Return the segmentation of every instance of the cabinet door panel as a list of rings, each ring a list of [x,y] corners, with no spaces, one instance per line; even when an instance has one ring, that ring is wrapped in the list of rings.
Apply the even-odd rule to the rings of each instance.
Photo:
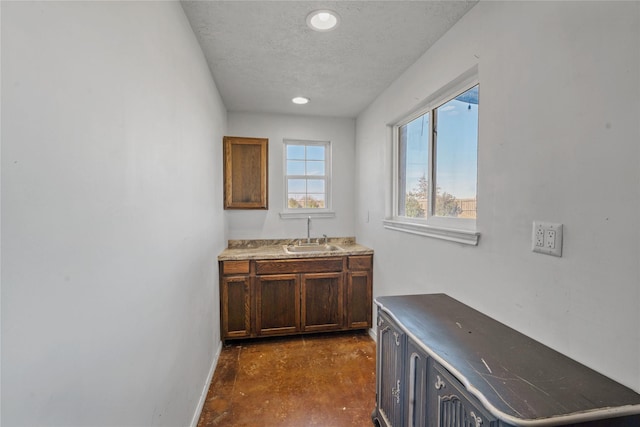
[[[441,427],[497,427],[498,423],[496,419],[488,413],[476,399],[467,392],[464,388],[445,368],[434,362],[429,362],[432,366],[429,370],[429,378],[427,388],[432,395],[429,399],[429,406],[428,411],[430,419],[430,425]]]
[[[426,391],[427,381],[427,362],[428,358],[422,349],[419,348],[411,339],[407,339],[407,348],[408,362],[406,382],[408,388],[405,401],[407,418],[407,426],[412,427],[427,427],[427,395]]]
[[[276,335],[296,332],[300,331],[300,289],[298,283],[298,275],[290,275],[256,276],[256,299],[257,310],[256,319],[256,327],[259,335]]]
[[[246,138],[225,136],[223,140],[223,154],[224,160],[223,164],[224,176],[224,209],[268,209],[268,138]]]
[[[388,426],[403,426],[403,403],[404,395],[403,391],[404,383],[403,377],[405,334],[386,316],[379,314],[378,321],[377,383],[377,411],[383,418],[384,424]]]
[[[250,335],[250,313],[250,276],[238,276],[236,277],[227,277],[222,279],[222,297],[221,301],[222,319],[222,338],[246,337]]]
[[[304,331],[340,329],[343,325],[343,277],[342,273],[327,273],[325,274],[308,274],[302,275],[302,327]]]
[[[357,272],[349,272],[348,277],[347,308],[348,315],[347,324],[348,328],[371,328],[372,306],[372,288],[371,271],[359,271]]]

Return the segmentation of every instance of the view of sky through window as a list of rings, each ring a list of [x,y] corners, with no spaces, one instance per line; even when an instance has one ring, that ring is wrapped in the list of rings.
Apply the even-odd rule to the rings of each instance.
[[[478,112],[478,85],[468,91],[443,105],[437,109],[436,172],[436,184],[442,192],[446,192],[460,199],[476,198],[477,166]]]
[[[479,86],[477,85],[458,96],[416,118],[399,128],[398,133],[399,186],[398,213],[402,217],[428,218],[428,211],[431,207],[435,216],[476,218],[477,170],[477,158]],[[428,200],[435,193],[434,207],[430,205]],[[430,145],[433,145],[433,159],[429,159]],[[434,182],[429,182],[433,174]]]
[[[301,208],[326,208],[326,144],[298,144],[288,143],[286,146],[286,171],[288,208],[292,209]]]

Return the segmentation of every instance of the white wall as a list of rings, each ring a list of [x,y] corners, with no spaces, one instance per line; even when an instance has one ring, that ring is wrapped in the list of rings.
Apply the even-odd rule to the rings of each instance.
[[[354,204],[353,200],[355,151],[355,119],[320,117],[229,112],[228,117],[228,134],[235,136],[269,138],[269,209],[252,211],[244,210],[225,210],[229,239],[252,239],[297,238],[306,236],[306,219],[281,219],[279,214],[284,209],[283,140],[289,139],[332,141],[332,185],[334,218],[312,218],[311,237],[320,237],[324,234],[333,237],[354,236],[354,222],[353,218]]]
[[[178,2],[3,2],[2,9],[2,426],[183,426],[191,424],[219,343],[217,272],[215,258],[224,246],[221,153],[217,144],[225,133],[226,113],[194,35]]]
[[[358,118],[356,130],[356,239],[376,250],[374,295],[445,292],[640,392],[640,229],[637,222],[640,215],[640,2],[487,2],[481,1]],[[480,102],[478,230],[482,233],[478,248],[383,229],[382,222],[389,197],[390,146],[386,124],[410,110],[423,99],[477,63],[479,68]],[[531,253],[532,220],[559,222],[565,225],[563,258]]]

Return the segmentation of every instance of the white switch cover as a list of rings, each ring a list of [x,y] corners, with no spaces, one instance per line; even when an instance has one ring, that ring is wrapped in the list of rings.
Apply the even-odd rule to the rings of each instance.
[[[562,256],[562,248],[563,226],[562,224],[537,221],[533,221],[532,248],[533,252],[537,252],[560,257]]]

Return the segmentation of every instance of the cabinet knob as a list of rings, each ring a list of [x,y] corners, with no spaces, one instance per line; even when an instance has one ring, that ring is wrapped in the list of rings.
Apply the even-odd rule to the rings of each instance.
[[[434,385],[437,390],[439,390],[446,387],[446,385],[443,381],[439,375],[437,375],[437,379]]]
[[[397,332],[393,332],[393,333],[395,337],[395,342],[397,346],[400,346],[400,336]]]
[[[481,417],[475,415],[475,414],[472,410],[470,413],[470,417],[473,418],[473,419],[475,423],[475,427],[481,427],[483,421]]]

